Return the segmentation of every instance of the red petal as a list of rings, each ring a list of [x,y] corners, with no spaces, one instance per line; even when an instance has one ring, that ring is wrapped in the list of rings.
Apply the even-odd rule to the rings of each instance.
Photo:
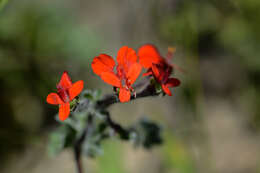
[[[169,78],[167,81],[166,86],[169,87],[175,87],[179,86],[181,82],[180,81],[179,79],[175,78]]]
[[[152,71],[147,71],[145,74],[144,72],[142,76],[149,76],[153,74]]]
[[[108,55],[104,54],[100,54],[99,56],[94,58],[91,65],[94,73],[98,75],[100,75],[102,72],[113,71],[113,69],[115,65],[115,60],[114,62],[113,58]]]
[[[150,67],[145,73],[144,72],[142,76],[148,76],[153,75],[152,69]]]
[[[101,73],[101,76],[100,76],[103,81],[107,83],[116,87],[120,87],[121,85],[120,79],[113,73],[111,72],[105,72]]]
[[[119,98],[120,102],[128,102],[130,100],[131,96],[131,95],[130,91],[125,89],[126,88],[120,88],[119,94]]]
[[[50,93],[47,97],[46,102],[47,100],[47,103],[56,105],[59,104],[63,104],[63,102],[59,96],[58,94],[54,93]]]
[[[166,85],[162,85],[162,88],[165,93],[170,96],[172,96],[172,94],[170,90]]]
[[[154,77],[158,80],[162,80],[160,79],[161,73],[162,72],[160,72],[158,67],[154,64],[152,66],[152,70]]]
[[[57,87],[59,87],[65,89],[69,89],[72,85],[71,79],[68,74],[67,71],[64,71],[64,72],[59,83]]]
[[[139,48],[138,53],[140,64],[145,68],[150,68],[154,62],[156,64],[160,62],[161,56],[159,52],[156,47],[150,44],[146,44]]]
[[[130,84],[133,84],[136,80],[140,74],[142,69],[142,67],[139,63],[135,63],[131,65],[127,74],[127,79],[129,80]]]
[[[118,52],[117,57],[117,61],[119,65],[123,65],[124,67],[125,68],[126,68],[133,63],[135,63],[137,60],[136,52],[133,49],[126,46],[123,46],[123,48],[122,46]]]
[[[75,82],[69,90],[70,101],[71,100],[73,100],[78,94],[79,96],[79,94],[82,90],[84,86],[84,82],[81,80],[76,82]]]
[[[70,113],[70,104],[68,103],[63,103],[65,104],[61,104],[59,110],[59,119],[62,121],[66,120],[68,117]]]

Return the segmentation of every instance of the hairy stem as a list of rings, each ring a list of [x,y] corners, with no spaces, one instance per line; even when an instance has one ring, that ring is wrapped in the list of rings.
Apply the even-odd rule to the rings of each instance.
[[[118,96],[115,94],[111,94],[104,97],[104,98],[98,101],[97,100],[96,108],[99,109],[104,110],[111,105],[119,102]],[[141,91],[136,94],[131,96],[131,100],[134,100],[140,98],[151,96],[156,96],[160,94],[158,93],[157,93],[155,88],[153,84],[152,86],[151,84],[149,85]]]
[[[82,163],[81,162],[82,144],[90,132],[92,128],[93,117],[94,116],[90,115],[89,114],[87,124],[83,132],[82,133],[82,134],[76,141],[74,145],[74,154],[76,165],[77,173],[83,173]]]
[[[105,111],[106,112],[103,112],[106,117],[106,120],[108,124],[115,132],[119,134],[120,138],[124,140],[128,140],[130,137],[130,130],[124,128],[119,124],[113,121],[110,116],[109,112]]]

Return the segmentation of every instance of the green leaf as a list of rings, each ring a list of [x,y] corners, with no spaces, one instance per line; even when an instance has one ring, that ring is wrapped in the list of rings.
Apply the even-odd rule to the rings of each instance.
[[[84,90],[82,94],[85,98],[91,100],[96,101],[101,98],[101,94],[102,94],[101,90]]]
[[[61,152],[63,149],[72,145],[75,139],[76,133],[73,129],[68,126],[64,125],[54,131],[49,137],[48,153],[52,156],[54,156]]]
[[[94,158],[95,157],[98,155],[99,155],[103,154],[103,150],[101,146],[102,145],[95,140],[98,140],[92,137],[93,138],[85,140],[82,148],[83,152],[83,154],[87,156],[88,157]]]
[[[102,94],[102,93],[101,89],[97,89],[99,90],[96,90],[93,92],[93,96],[95,100],[96,101],[101,98]]]
[[[85,156],[92,157],[92,158],[98,155],[104,154],[103,153],[102,142],[109,137],[108,129],[106,124],[98,119],[94,119],[96,120],[92,123],[96,124],[92,128],[90,132],[89,130],[87,136],[85,139],[82,146],[82,150]]]
[[[155,86],[156,92],[157,93],[161,93],[162,91],[161,83],[160,85],[155,79],[151,79],[150,82],[151,84]]]
[[[162,144],[163,140],[162,139],[161,127],[153,121],[143,118],[132,128],[135,129],[133,133],[131,133],[130,137],[133,141],[136,146],[142,146],[145,148],[149,149],[153,147],[154,146]]]
[[[143,146],[148,149],[154,146],[154,145],[158,145],[162,143],[161,130],[161,128],[154,122],[144,119],[140,121],[140,124],[143,130],[144,136]]]

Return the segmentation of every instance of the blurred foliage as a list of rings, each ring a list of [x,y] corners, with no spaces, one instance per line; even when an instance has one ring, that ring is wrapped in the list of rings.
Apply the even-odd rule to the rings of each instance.
[[[48,148],[48,151],[50,155],[54,156],[61,152],[64,148],[74,145],[73,144],[72,142],[75,137],[76,133],[74,129],[73,129],[68,126],[60,126],[57,130],[50,135],[50,144]]]
[[[23,0],[9,2],[5,8],[1,8],[8,1],[2,0],[0,2],[1,13],[0,18],[0,79],[4,94],[1,96],[1,100],[8,106],[2,106],[2,113],[7,114],[3,118],[7,120],[1,126],[1,141],[7,141],[1,144],[0,155],[0,159],[4,158],[12,151],[22,150],[26,142],[25,138],[30,135],[37,133],[44,127],[48,126],[54,123],[53,117],[48,115],[55,115],[56,109],[46,104],[45,100],[47,95],[55,85],[58,74],[68,68],[77,73],[83,69],[89,61],[88,57],[93,57],[98,48],[100,38],[85,24],[75,21],[75,17],[68,8],[57,3],[52,3],[38,2]],[[7,131],[13,138],[5,139]],[[6,126],[6,122],[10,122]]]
[[[5,6],[8,1],[9,0],[0,0],[0,10]]]
[[[162,143],[161,132],[161,128],[155,123],[150,121],[150,120],[144,118],[137,122],[139,123],[133,128],[137,129],[137,134],[138,135],[134,134],[135,136],[131,137],[135,139],[135,141],[134,142],[136,146],[141,145],[145,148],[149,149],[155,145],[158,145]]]
[[[191,173],[195,173],[196,171],[194,163],[192,162],[195,162],[191,159],[189,151],[186,145],[180,142],[182,141],[176,137],[178,136],[171,135],[173,134],[166,133],[165,138],[167,139],[163,147],[163,154],[165,155],[164,160],[165,158],[165,166],[166,172],[172,172]]]
[[[126,170],[123,165],[124,165],[124,163],[122,159],[122,151],[121,142],[119,141],[113,140],[115,141],[105,141],[104,144],[104,155],[103,153],[102,157],[98,157],[97,160],[98,167],[96,172],[99,173],[105,173],[109,172],[114,173],[121,173],[126,172]]]
[[[156,21],[156,32],[163,41],[171,45],[176,43],[179,48],[183,49],[183,56],[185,63],[185,68],[189,71],[189,76],[184,76],[186,79],[182,86],[183,93],[182,97],[186,103],[185,105],[190,105],[193,110],[199,108],[197,104],[203,88],[206,88],[207,94],[222,96],[232,96],[236,95],[237,99],[241,100],[245,98],[251,100],[246,103],[250,110],[251,118],[249,125],[252,129],[257,130],[260,126],[260,115],[259,106],[260,82],[259,84],[260,70],[259,46],[260,40],[259,33],[260,23],[259,25],[260,14],[259,10],[260,4],[259,0],[251,0],[247,1],[241,0],[215,0],[211,1],[203,0],[199,3],[189,0],[183,1],[168,1],[164,3],[158,3],[153,10],[153,16]],[[219,85],[224,87],[212,86],[211,82],[215,80],[209,78],[201,79],[206,74],[200,74],[200,65],[204,60],[208,62],[220,62],[224,64],[230,64],[229,69],[236,69],[235,73],[223,74],[227,71],[219,71],[218,73],[223,79],[219,78]],[[173,8],[163,8],[167,3],[172,5]],[[213,74],[213,70],[207,72]],[[249,94],[254,92],[254,95]]]

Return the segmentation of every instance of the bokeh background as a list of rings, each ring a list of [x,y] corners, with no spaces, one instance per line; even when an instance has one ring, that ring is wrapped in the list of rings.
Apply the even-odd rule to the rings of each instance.
[[[64,70],[69,71],[73,81],[84,79],[86,88],[95,89],[102,89],[104,94],[111,92],[111,88],[94,75],[90,67],[91,60],[100,53],[105,53],[115,56],[121,46],[126,45],[136,49],[143,44],[150,43],[157,45],[164,56],[167,52],[168,45],[178,48],[172,62],[185,69],[185,73],[176,71],[175,75],[182,81],[182,86],[173,89],[174,97],[165,97],[147,98],[124,104],[113,105],[110,109],[113,119],[127,126],[144,115],[148,116],[162,125],[164,130],[164,145],[148,150],[137,148],[133,148],[131,144],[114,139],[104,142],[104,154],[94,159],[84,159],[84,165],[86,172],[97,173],[207,173],[260,173],[260,25],[260,0],[159,0],[13,0],[0,0],[0,104],[1,110],[0,133],[0,173],[13,173],[18,171],[22,173],[60,172],[67,173],[75,172],[72,150],[66,150],[55,157],[50,157],[46,150],[48,142],[48,134],[59,124],[54,120],[54,116],[57,112],[57,107],[48,105],[45,101],[47,94],[55,90],[55,86]]]

